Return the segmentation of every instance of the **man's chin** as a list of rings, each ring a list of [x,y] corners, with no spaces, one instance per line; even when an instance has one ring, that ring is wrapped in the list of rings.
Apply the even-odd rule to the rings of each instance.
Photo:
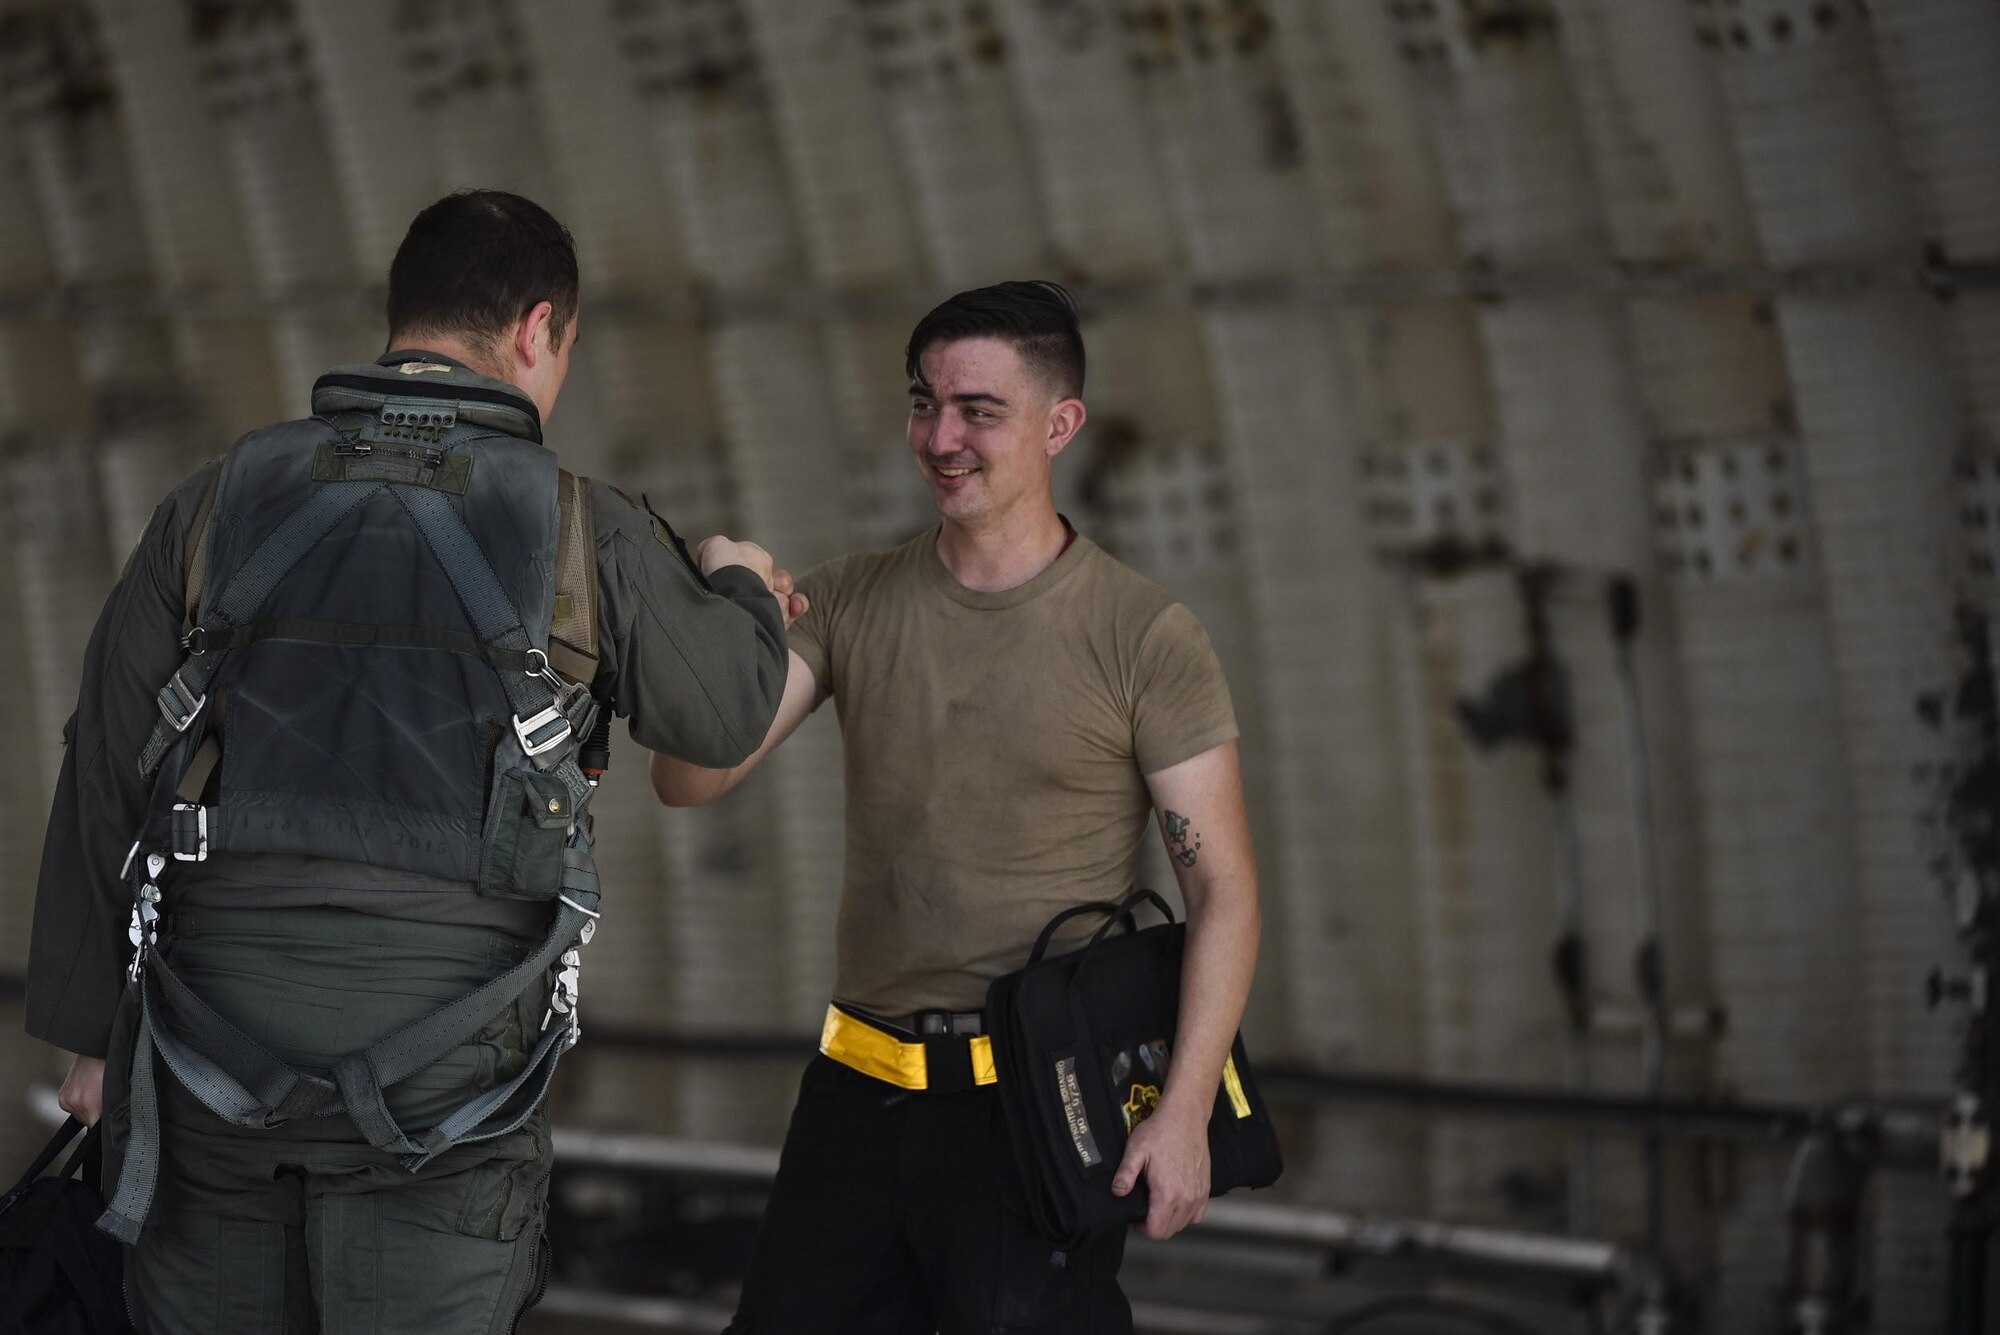
[[[964,519],[974,517],[986,508],[981,498],[977,498],[962,490],[947,490],[931,487],[934,507],[942,517],[950,519]]]

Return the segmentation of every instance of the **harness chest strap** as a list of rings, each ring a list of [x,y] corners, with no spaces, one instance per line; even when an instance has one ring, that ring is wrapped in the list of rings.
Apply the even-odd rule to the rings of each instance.
[[[244,585],[240,571],[204,624],[199,598],[206,581],[213,534],[211,518],[222,475],[219,468],[202,491],[184,553],[184,639],[192,654],[158,694],[162,718],[140,754],[141,777],[150,777],[174,739],[192,723],[206,699],[206,686],[224,652],[269,637],[343,644],[395,644],[439,648],[481,658],[496,668],[524,674],[534,667],[529,647],[502,646],[469,636],[293,620],[243,624],[289,569],[293,561],[335,525],[352,506],[341,506],[325,516],[325,524],[303,525],[281,543],[275,533],[249,564],[263,575]],[[598,596],[594,544],[594,514],[589,480],[558,469],[558,536],[555,569],[555,615],[541,663],[575,685],[589,686],[598,667]],[[370,488],[354,499],[357,504],[375,489]]]
[[[598,661],[598,596],[594,550],[594,510],[590,482],[566,470],[558,470],[558,537],[555,568],[555,601],[548,653],[549,665],[573,682],[588,684],[594,677]],[[219,467],[211,476],[200,498],[184,550],[184,638],[198,625],[200,594],[205,583],[212,541],[211,514],[222,476]],[[285,623],[303,638],[319,638],[306,623]],[[476,640],[471,648],[455,643],[439,646],[477,655]],[[238,647],[249,640],[238,632],[239,641],[225,647]],[[377,629],[377,638],[361,642],[378,643],[386,632]],[[494,666],[527,666],[505,661]],[[283,634],[283,628],[272,628],[271,634]]]
[[[567,681],[556,675],[548,652],[530,641],[517,612],[457,511],[443,495],[426,489],[398,487],[392,492],[417,528],[462,601],[477,636],[464,638],[494,666],[514,715],[514,730],[530,762],[562,780],[577,811],[590,800],[591,786],[575,760],[576,745],[589,730],[597,708],[585,682]],[[208,705],[207,689],[228,649],[258,638],[259,624],[247,624],[300,559],[352,510],[391,483],[331,482],[269,535],[226,585],[186,640],[191,654],[158,695],[162,717],[139,760],[141,774],[150,778],[175,741],[190,729]],[[196,804],[200,787],[183,774],[169,828],[176,860],[203,860],[210,849],[208,812]],[[292,632],[337,643],[384,643],[412,637],[371,628],[271,623],[272,633]],[[574,595],[567,629],[588,641],[595,641],[594,567],[590,567],[582,614],[576,612]],[[204,781],[219,755],[212,735],[203,739],[189,767]],[[587,503],[578,499],[584,489],[572,479],[566,511],[576,523],[588,521]],[[595,660],[575,654],[571,665],[593,674]],[[586,568],[576,551],[577,534],[566,562],[571,568]],[[528,667],[500,666],[501,657]],[[429,647],[464,648],[440,642]]]

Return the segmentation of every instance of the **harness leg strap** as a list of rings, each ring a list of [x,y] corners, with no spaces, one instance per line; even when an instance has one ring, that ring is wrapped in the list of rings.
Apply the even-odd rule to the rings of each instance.
[[[423,1153],[422,1147],[408,1136],[387,1109],[381,1082],[370,1061],[370,1052],[366,1050],[346,1056],[334,1066],[332,1074],[341,1094],[346,1112],[374,1148],[395,1154],[410,1155]]]
[[[502,1008],[513,1001],[575,941],[594,914],[598,902],[593,875],[587,885],[579,872],[566,868],[564,890],[551,931],[534,954],[474,992],[341,1061],[333,1070],[348,1114],[376,1148],[406,1156],[412,1169],[453,1144],[498,1135],[525,1120],[525,1112],[507,1127],[496,1130],[480,1125],[539,1076],[539,1088],[545,1089],[556,1058],[567,1045],[568,1029],[546,1031],[519,1076],[478,1096],[423,1135],[411,1138],[387,1109],[382,1091],[468,1040]]]
[[[136,1245],[156,1190],[161,1148],[151,1024],[142,1012],[133,1058],[130,1085],[130,1126],[124,1159],[111,1201],[95,1223],[100,1230],[128,1245]]]
[[[386,1107],[382,1091],[462,1044],[523,992],[578,937],[597,909],[594,876],[586,876],[582,851],[566,873],[561,906],[548,936],[533,954],[481,988],[336,1065],[333,1082],[292,1070],[203,1004],[157,955],[150,959],[139,983],[141,1010],[131,1087],[131,1129],[127,1153],[111,1204],[99,1221],[99,1228],[127,1243],[135,1242],[151,1209],[161,1150],[154,1060],[157,1049],[177,1078],[216,1115],[237,1125],[264,1127],[292,1116],[326,1115],[344,1110],[375,1147],[400,1155],[412,1171],[451,1145],[503,1135],[521,1125],[539,1104],[573,1031],[566,1027],[545,1031],[517,1077],[474,1098],[425,1134],[413,1138],[398,1125]],[[155,972],[200,1046],[217,1048],[221,1062],[186,1043],[157,1015],[151,976]]]

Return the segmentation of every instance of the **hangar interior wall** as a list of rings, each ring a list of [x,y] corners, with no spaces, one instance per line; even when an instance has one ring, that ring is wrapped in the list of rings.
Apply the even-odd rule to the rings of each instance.
[[[849,548],[892,544],[929,521],[901,445],[901,338],[939,294],[1002,277],[1050,275],[1075,285],[1088,311],[1091,422],[1060,470],[1065,512],[1199,613],[1229,670],[1241,718],[1269,927],[1248,1031],[1259,1051],[1364,1069],[1633,1090],[1645,1070],[1634,952],[1658,939],[1672,1005],[1727,1022],[1667,1046],[1668,1090],[1788,1099],[1941,1095],[1952,1079],[1955,1021],[1923,1010],[1924,974],[1955,959],[1949,892],[1978,874],[1952,817],[1993,720],[1968,715],[2000,561],[2000,11],[1984,0],[711,0],[148,0],[0,0],[0,622],[15,645],[0,963],[23,966],[40,826],[93,613],[160,494],[249,425],[298,412],[318,370],[377,351],[382,275],[409,214],[450,187],[501,186],[541,197],[572,225],[583,254],[586,338],[551,437],[570,467],[642,489],[685,531],[747,532],[798,570]],[[629,743],[598,807],[611,914],[588,954],[591,1012],[623,1027],[810,1033],[827,992],[842,813],[838,735],[821,716],[734,798],[709,812],[657,811]],[[1289,1193],[1343,1205],[1631,1236],[1641,1227],[1635,1149],[1605,1136],[1325,1108],[1295,1117]],[[1674,1247],[1728,1329],[1763,1329],[1783,1273],[1781,1160],[1681,1155],[1671,1176]],[[595,1125],[771,1142],[781,1133],[791,1075],[585,1049],[565,1076],[562,1116]],[[1869,1230],[1877,1309],[1924,1323],[1940,1293],[1942,1191],[1900,1179],[1876,1193]],[[1467,726],[1507,731],[1510,671],[1557,663],[1571,696],[1573,745],[1558,761]],[[1584,991],[1566,1000],[1548,964],[1567,933],[1590,965]],[[1605,613],[1614,582],[1634,587],[1642,620],[1626,644]],[[8,1070],[49,1066],[9,1024]],[[0,1150],[15,1158],[34,1130],[6,1108]]]

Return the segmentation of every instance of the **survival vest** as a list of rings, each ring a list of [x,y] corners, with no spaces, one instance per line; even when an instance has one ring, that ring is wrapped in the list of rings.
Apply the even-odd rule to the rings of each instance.
[[[577,948],[589,941],[600,901],[586,809],[593,790],[576,756],[599,711],[587,685],[594,665],[595,575],[585,486],[557,469],[532,404],[513,388],[452,365],[418,360],[335,369],[314,385],[312,417],[251,432],[227,454],[192,537],[186,659],[157,695],[161,718],[137,762],[153,793],[123,872],[134,893],[131,979],[141,1007],[131,1081],[131,1128],[119,1183],[99,1227],[134,1242],[150,1208],[160,1151],[154,1056],[214,1114],[240,1126],[266,1128],[297,1118],[346,1114],[372,1143],[415,1168],[452,1145],[507,1134],[538,1107],[560,1055],[577,1040]],[[539,947],[512,970],[324,1071],[294,1070],[207,1007],[151,947],[170,868],[217,852],[298,854],[363,862],[465,882],[480,894],[551,902],[551,929]],[[381,1093],[467,1041],[559,964],[544,1028],[521,1073],[423,1131],[398,1126]]]

